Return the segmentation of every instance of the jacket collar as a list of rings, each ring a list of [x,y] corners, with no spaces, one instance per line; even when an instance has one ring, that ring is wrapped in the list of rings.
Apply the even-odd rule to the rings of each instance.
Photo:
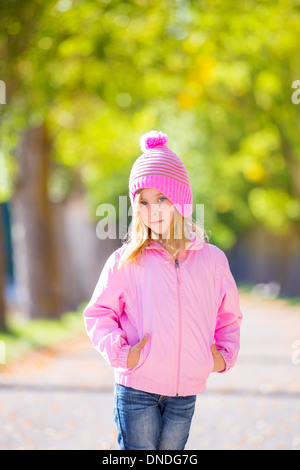
[[[189,242],[187,242],[186,251],[189,251],[191,253],[188,253],[187,252],[185,260],[190,255],[193,250],[199,250],[203,247],[204,241],[196,232]],[[151,239],[148,244],[145,248],[149,250],[149,249],[153,249],[158,251],[162,253],[165,257],[168,253],[166,249],[157,240]],[[182,254],[178,257],[181,259]]]

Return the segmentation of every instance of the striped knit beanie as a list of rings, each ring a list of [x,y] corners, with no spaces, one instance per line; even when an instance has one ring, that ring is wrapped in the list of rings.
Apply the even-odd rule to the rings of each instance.
[[[181,215],[188,218],[193,212],[192,201],[192,193],[188,174],[185,166],[178,156],[169,149],[166,145],[168,139],[167,135],[157,131],[153,130],[143,135],[140,139],[140,144],[143,154],[134,162],[129,179],[129,194],[132,207],[133,205],[136,191],[143,188],[152,188],[161,192],[170,200]]]

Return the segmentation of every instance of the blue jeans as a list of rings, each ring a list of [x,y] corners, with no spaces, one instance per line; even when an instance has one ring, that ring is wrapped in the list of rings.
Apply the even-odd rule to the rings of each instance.
[[[183,450],[188,439],[190,427],[195,408],[196,399],[196,395],[187,396],[169,397],[142,391],[118,384],[115,384],[114,395],[114,416],[118,431],[118,442],[121,450]]]

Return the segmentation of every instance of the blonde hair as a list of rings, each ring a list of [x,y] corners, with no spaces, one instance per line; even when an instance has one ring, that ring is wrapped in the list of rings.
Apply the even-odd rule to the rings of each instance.
[[[142,256],[144,248],[150,243],[152,231],[143,221],[139,209],[143,192],[143,188],[136,192],[133,208],[132,220],[128,231],[122,241],[126,246],[119,260],[118,269],[124,264],[132,262],[139,264],[138,261]],[[165,247],[169,254],[170,261],[175,260],[179,253],[185,253],[186,249],[186,244],[192,237],[193,233],[198,234],[205,241],[209,242],[209,237],[206,231],[201,227],[191,218],[183,217],[173,205],[174,213],[174,217],[170,225],[167,237],[166,238]],[[158,241],[162,239],[161,233],[154,238]]]

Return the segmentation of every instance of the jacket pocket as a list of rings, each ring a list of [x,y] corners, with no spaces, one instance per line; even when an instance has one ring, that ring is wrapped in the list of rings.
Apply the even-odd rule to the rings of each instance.
[[[207,348],[203,354],[201,362],[201,366],[198,369],[199,378],[203,380],[206,380],[212,372],[214,367],[214,361],[212,353],[210,348]]]
[[[146,351],[147,343],[146,344],[142,349],[140,355],[139,360],[137,364],[132,370],[133,373],[138,370],[143,366],[147,359],[150,351],[148,347]],[[149,340],[148,341],[149,343]]]
[[[211,374],[213,372],[214,364],[214,360],[212,352],[210,350],[210,367],[209,372],[210,370],[209,374]]]

